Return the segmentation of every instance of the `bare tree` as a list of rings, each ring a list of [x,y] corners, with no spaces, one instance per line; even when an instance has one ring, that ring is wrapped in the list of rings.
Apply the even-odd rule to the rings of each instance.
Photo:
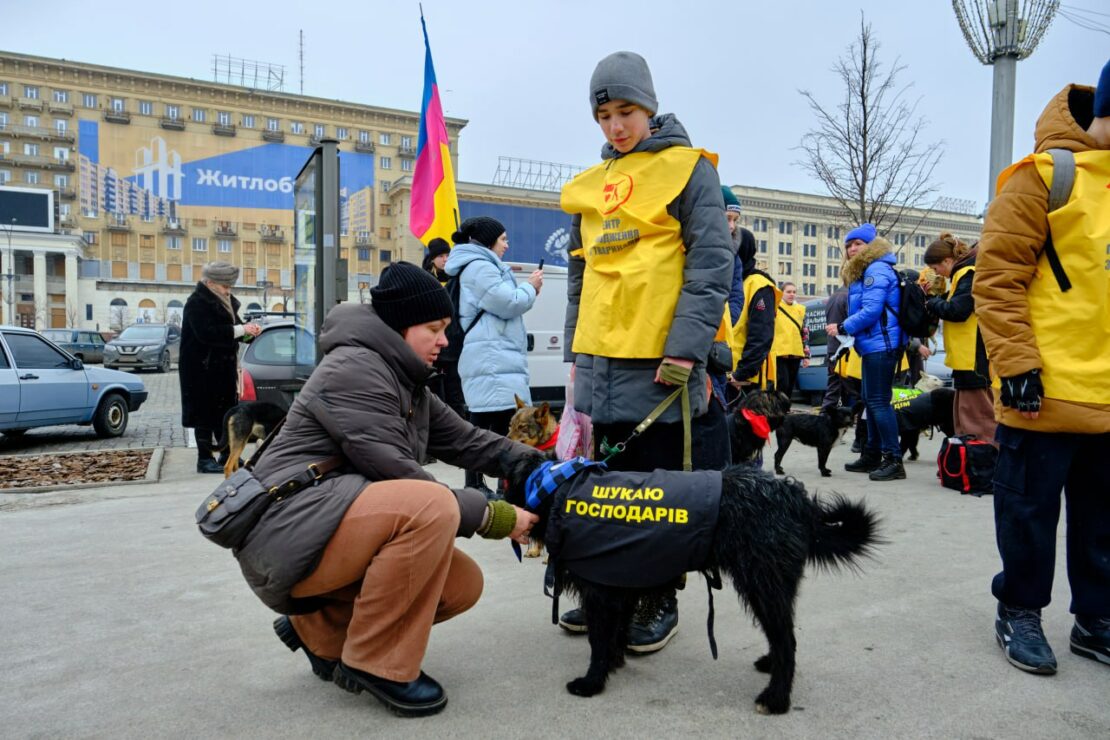
[[[882,233],[888,233],[914,209],[923,210],[914,227],[920,224],[931,207],[930,201],[937,191],[932,174],[943,153],[943,142],[925,144],[919,141],[927,121],[917,114],[918,100],[908,100],[911,85],[900,86],[896,78],[907,68],[896,60],[887,70],[877,57],[880,45],[862,14],[859,35],[847,53],[833,67],[843,85],[843,100],[833,107],[825,106],[808,90],[798,91],[807,101],[817,123],[803,138],[799,147],[805,154],[804,160],[796,163],[820,180],[843,208],[846,219],[853,224],[871,222]]]
[[[66,312],[67,328],[77,328],[80,317],[80,313],[79,306],[70,301],[67,301],[66,306]]]

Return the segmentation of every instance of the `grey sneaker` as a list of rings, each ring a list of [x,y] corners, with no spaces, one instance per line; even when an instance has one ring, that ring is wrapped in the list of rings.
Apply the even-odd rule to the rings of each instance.
[[[1057,662],[1041,626],[1041,610],[1013,608],[999,602],[996,623],[996,638],[1008,661],[1017,668],[1031,673],[1045,675],[1056,674]]]

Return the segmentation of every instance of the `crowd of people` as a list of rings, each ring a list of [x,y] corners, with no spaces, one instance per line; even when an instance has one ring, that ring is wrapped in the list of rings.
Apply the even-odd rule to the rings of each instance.
[[[447,703],[444,688],[420,670],[432,625],[471,608],[482,592],[482,571],[453,544],[460,535],[526,541],[536,515],[502,501],[484,482],[536,451],[505,438],[516,397],[530,402],[523,320],[544,284],[540,269],[519,283],[503,259],[509,244],[505,227],[493,218],[465,220],[450,244],[430,244],[424,269],[401,261],[384,270],[368,304],[338,305],[327,314],[320,342],[324,357],[293,404],[285,424],[252,472],[265,486],[276,486],[315,461],[341,454],[348,463],[316,485],[269,508],[236,555],[247,580],[262,601],[282,614],[274,628],[288,647],[305,651],[316,674],[354,691],[367,690],[400,714],[434,714]],[[972,435],[998,446],[993,505],[1003,570],[993,582],[998,640],[1011,664],[1034,673],[1055,673],[1056,661],[1040,626],[1040,610],[1050,602],[1061,489],[1068,501],[1068,570],[1075,621],[1069,646],[1077,653],[1110,665],[1110,468],[1110,203],[1110,62],[1096,88],[1070,85],[1049,104],[1037,125],[1037,152],[1004,172],[977,246],[940,234],[925,251],[925,265],[948,284],[924,304],[942,328],[955,388],[953,414],[957,435]],[[601,59],[589,82],[589,108],[604,138],[600,161],[564,186],[560,205],[571,217],[565,359],[573,366],[574,408],[591,419],[596,454],[621,471],[720,469],[729,464],[726,411],[745,395],[777,388],[791,393],[809,354],[805,315],[794,285],[778,283],[757,265],[754,235],[739,225],[742,204],[718,180],[716,154],[696,147],[675,115],[661,112],[647,61],[629,51]],[[883,483],[906,478],[891,398],[896,375],[928,353],[928,342],[909,337],[900,321],[902,290],[894,249],[872,224],[862,223],[846,234],[843,284],[825,306],[829,352],[850,344],[845,361],[830,369],[823,406],[861,407],[866,429],[857,459],[844,467]],[[211,266],[185,310],[184,335],[209,368],[254,327],[237,320],[230,266]],[[639,605],[628,633],[628,650],[647,654],[662,649],[676,632],[676,581]],[[436,481],[421,463],[429,457],[467,469],[466,485],[454,490]],[[1054,149],[1070,153],[1075,181],[1062,206],[1053,203],[1064,173]],[[463,338],[457,359],[442,359],[452,322]],[[565,630],[583,631],[584,617],[577,608],[560,617]],[[212,421],[191,406],[185,417],[201,430]],[[457,303],[444,287],[456,279]]]

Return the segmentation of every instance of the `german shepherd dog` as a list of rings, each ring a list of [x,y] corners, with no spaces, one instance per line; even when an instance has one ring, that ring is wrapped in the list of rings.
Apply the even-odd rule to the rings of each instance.
[[[729,417],[728,423],[732,460],[734,464],[753,460],[766,443],[765,439],[757,434],[742,412],[746,410],[766,417],[771,431],[776,430],[781,424],[789,411],[791,403],[789,398],[782,392],[760,390],[751,392],[741,398],[736,409]]]
[[[782,424],[776,431],[777,446],[774,457],[775,472],[780,475],[785,474],[780,463],[793,441],[817,448],[818,466],[822,477],[830,477],[831,473],[827,466],[827,461],[832,448],[841,440],[848,429],[854,427],[858,415],[850,408],[844,407],[824,408],[819,414],[805,413],[793,413],[786,416]]]
[[[730,578],[740,598],[764,632],[770,645],[768,653],[754,662],[756,670],[771,674],[769,685],[756,698],[756,708],[760,713],[781,714],[789,710],[795,667],[794,607],[799,584],[806,564],[833,569],[839,566],[858,567],[861,556],[867,556],[878,543],[878,516],[862,504],[836,495],[824,501],[809,497],[803,485],[792,478],[780,479],[747,466],[734,465],[723,472],[719,512],[707,567],[716,567]],[[577,595],[585,611],[591,654],[587,674],[565,684],[569,693],[587,698],[603,691],[610,673],[624,664],[629,624],[638,601],[656,590],[606,586],[579,578],[561,566],[559,575],[567,590]],[[525,481],[544,459],[538,455],[510,466],[506,499],[519,506],[526,506]],[[532,531],[543,539],[557,492],[535,507],[539,520]]]
[[[223,421],[221,438],[216,448],[222,452],[227,449],[228,457],[224,467],[225,477],[230,477],[239,467],[242,454],[245,447],[249,442],[264,439],[286,415],[286,411],[275,405],[267,402],[250,401],[238,403],[226,412]]]
[[[547,402],[542,403],[539,407],[529,406],[518,396],[514,395],[517,409],[510,421],[507,438],[541,450],[546,450],[558,430],[558,423]],[[523,557],[541,557],[544,545],[542,539],[533,535],[529,546]]]

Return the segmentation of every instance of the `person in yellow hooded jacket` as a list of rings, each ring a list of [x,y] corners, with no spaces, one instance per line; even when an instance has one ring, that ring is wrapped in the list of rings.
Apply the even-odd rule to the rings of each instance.
[[[1075,619],[1070,636],[1071,652],[1110,666],[1110,473],[1110,239],[1110,61],[1102,70],[1097,89],[1069,84],[1049,102],[1035,126],[1036,151],[1001,174],[997,194],[986,215],[972,289],[980,328],[999,387],[995,397],[999,454],[994,480],[995,526],[1002,567],[991,584],[997,602],[996,637],[1009,663],[1030,673],[1055,674],[1057,662],[1041,626],[1041,610],[1051,602],[1062,489],[1067,502],[1067,570]],[[1066,163],[1075,166],[1070,193],[1053,187],[1068,180]],[[1056,158],[1065,166],[1057,173]]]
[[[792,282],[784,282],[781,288],[782,298],[777,307],[776,314],[774,342],[770,351],[776,362],[776,389],[782,392],[789,398],[794,390],[800,368],[808,366],[809,348],[808,344],[809,333],[805,325],[806,306],[797,301],[797,286]]]
[[[680,470],[684,465],[686,438],[681,403],[671,403],[643,433],[632,435],[637,426],[677,389],[686,386],[691,417],[705,415],[708,404],[706,362],[720,326],[732,276],[733,253],[714,154],[693,147],[685,130],[673,114],[657,115],[658,104],[649,67],[641,55],[621,50],[599,61],[590,80],[589,98],[593,116],[605,137],[601,163],[578,174],[561,192],[561,206],[572,218],[568,256],[568,301],[565,328],[566,360],[574,363],[574,409],[592,417],[594,439],[603,458],[608,445],[628,444],[607,462],[613,470],[650,471],[657,468]],[[642,654],[661,650],[676,632],[678,616],[673,587],[641,601],[629,628],[628,649]],[[572,632],[583,632],[586,622],[578,609],[563,615],[559,625]]]

